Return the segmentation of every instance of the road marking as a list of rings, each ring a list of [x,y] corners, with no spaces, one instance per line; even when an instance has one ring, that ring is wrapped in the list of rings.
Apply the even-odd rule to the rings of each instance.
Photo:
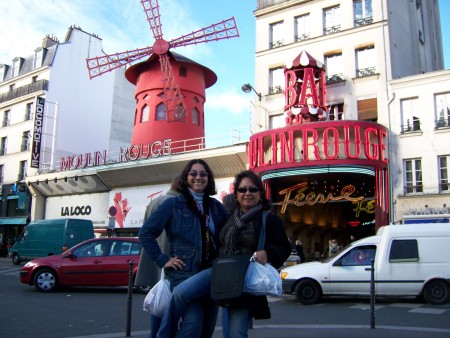
[[[420,308],[416,308],[409,311],[407,312],[411,313],[415,313],[432,314],[441,314],[447,311],[447,309],[428,308],[423,308],[424,307]]]

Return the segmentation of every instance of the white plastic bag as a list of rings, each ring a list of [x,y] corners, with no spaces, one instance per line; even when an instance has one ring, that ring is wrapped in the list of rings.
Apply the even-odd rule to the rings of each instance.
[[[263,265],[255,261],[251,261],[248,267],[245,279],[244,287],[243,292],[253,295],[280,296],[282,293],[282,283],[281,278],[277,270],[267,263]]]
[[[170,284],[168,280],[162,275],[161,280],[156,284],[152,288],[148,293],[144,300],[143,305],[143,310],[149,312],[153,315],[159,317],[163,317],[164,312],[168,305],[171,297]]]

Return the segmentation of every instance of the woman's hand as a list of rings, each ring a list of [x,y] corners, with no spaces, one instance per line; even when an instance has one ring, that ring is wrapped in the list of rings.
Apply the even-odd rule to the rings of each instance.
[[[253,255],[253,256],[258,263],[262,264],[266,264],[268,260],[267,256],[267,252],[264,250],[260,250],[262,251],[256,251]]]
[[[168,262],[164,265],[164,268],[171,268],[175,270],[181,270],[185,265],[185,263],[181,259],[176,256],[171,258],[170,258]]]

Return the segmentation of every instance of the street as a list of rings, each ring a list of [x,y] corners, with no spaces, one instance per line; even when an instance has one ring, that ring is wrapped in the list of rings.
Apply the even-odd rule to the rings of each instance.
[[[375,329],[370,329],[370,304],[368,299],[324,299],[318,304],[310,306],[300,305],[291,294],[276,298],[269,298],[272,315],[272,319],[268,320],[254,321],[253,329],[249,332],[249,337],[323,337],[332,335],[334,337],[381,337],[386,338],[413,337],[450,337],[450,303],[442,306],[433,306],[414,299],[379,299],[376,304],[375,319]],[[0,297],[1,311],[0,324],[2,337],[11,338],[34,337],[38,338],[111,337],[125,337],[127,325],[127,304],[128,300],[127,288],[69,288],[47,294],[36,292],[34,288],[19,282],[19,266],[13,266],[10,259],[0,258]],[[149,315],[141,309],[145,295],[132,294],[131,337],[147,337],[149,324]],[[214,338],[222,337],[219,318]]]

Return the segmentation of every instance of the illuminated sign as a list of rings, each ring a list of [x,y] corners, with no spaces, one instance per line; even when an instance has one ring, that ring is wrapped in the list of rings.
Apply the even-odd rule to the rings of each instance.
[[[45,98],[37,98],[35,113],[33,132],[33,139],[31,153],[31,162],[30,166],[34,168],[39,168],[40,160],[40,153],[42,137],[43,125],[44,110],[45,104]]]

